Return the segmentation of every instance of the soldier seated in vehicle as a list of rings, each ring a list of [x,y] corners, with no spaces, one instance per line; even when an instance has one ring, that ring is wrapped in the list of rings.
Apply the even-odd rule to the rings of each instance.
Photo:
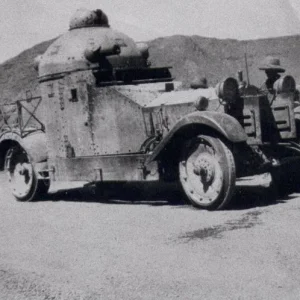
[[[271,102],[275,99],[276,95],[275,96],[275,91],[273,86],[274,84],[280,77],[279,73],[284,73],[285,69],[281,67],[280,63],[280,59],[276,57],[269,56],[265,58],[265,59],[259,68],[261,70],[265,71],[267,78],[266,80],[260,88],[260,91],[267,94],[270,101]]]

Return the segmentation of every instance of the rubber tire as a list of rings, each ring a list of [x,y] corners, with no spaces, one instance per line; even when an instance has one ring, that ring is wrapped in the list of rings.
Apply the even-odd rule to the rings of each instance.
[[[181,158],[179,164],[179,175],[181,184],[189,202],[195,207],[197,208],[209,210],[219,210],[224,209],[229,207],[233,195],[235,190],[236,172],[235,163],[234,158],[232,152],[226,144],[221,140],[217,137],[206,135],[199,135],[191,140],[186,142],[182,150]],[[197,151],[201,141],[204,141],[212,147],[219,159],[219,164],[221,167],[223,179],[222,180],[222,187],[216,199],[208,204],[201,203],[201,201],[197,199],[197,195],[195,193],[191,194],[189,189],[190,189],[187,177],[184,181],[184,174],[186,175],[185,167],[183,167],[183,162],[186,161]],[[196,145],[197,149],[193,151]]]

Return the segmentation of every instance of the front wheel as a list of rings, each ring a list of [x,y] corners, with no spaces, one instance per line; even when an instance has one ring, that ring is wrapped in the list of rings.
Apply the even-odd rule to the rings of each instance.
[[[30,201],[34,200],[39,196],[46,193],[49,187],[49,180],[39,180],[33,165],[30,160],[25,150],[20,147],[16,146],[9,149],[6,156],[5,163],[8,175],[9,184],[13,195],[18,201]]]
[[[180,179],[183,189],[191,204],[198,208],[206,209],[210,210],[226,208],[229,204],[235,189],[235,183],[236,177],[234,157],[231,151],[226,144],[216,137],[205,135],[200,135],[185,143],[182,153],[179,165],[179,173]]]

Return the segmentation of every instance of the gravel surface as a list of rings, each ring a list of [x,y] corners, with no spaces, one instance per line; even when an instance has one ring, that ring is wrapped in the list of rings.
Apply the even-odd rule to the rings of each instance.
[[[59,192],[35,203],[19,203],[14,200],[5,184],[5,178],[0,173],[0,300],[43,299],[216,299],[300,299],[300,269],[299,265],[300,251],[299,225],[300,221],[300,196],[296,194],[280,200],[268,199],[267,189],[254,187],[238,190],[235,206],[231,210],[214,212],[200,211],[182,204],[180,193],[173,187],[168,187],[167,192],[156,187],[146,190],[148,197],[135,191],[130,197],[124,190],[107,203],[98,199],[90,189],[72,191],[68,193]]]

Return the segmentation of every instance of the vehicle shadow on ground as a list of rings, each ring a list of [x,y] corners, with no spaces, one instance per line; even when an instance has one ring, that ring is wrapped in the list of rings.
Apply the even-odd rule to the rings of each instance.
[[[291,199],[296,198],[292,194],[290,195],[280,196],[275,192],[271,190],[271,188],[251,186],[252,187],[239,187],[236,191],[231,204],[230,210],[241,210],[253,208],[258,207],[263,207],[275,205],[284,203]]]
[[[181,207],[188,204],[179,184],[143,183],[135,184],[130,183],[123,185],[119,185],[115,184],[111,186],[108,184],[99,192],[92,186],[67,190],[62,190],[45,196],[41,201],[55,201],[105,203],[119,205],[127,205],[174,206]],[[258,207],[262,207],[280,204],[296,197],[295,195],[288,195],[284,197],[280,197],[269,188],[257,186],[243,187],[238,187],[233,198],[232,202],[227,210],[243,210]]]
[[[132,204],[137,205],[142,205],[161,206],[165,205],[176,206],[186,205],[184,199],[180,186],[176,184],[146,183],[127,183],[125,184],[107,184],[99,191],[93,186],[68,190],[62,190],[52,194],[47,195],[43,201],[50,201],[89,202],[130,205]]]

